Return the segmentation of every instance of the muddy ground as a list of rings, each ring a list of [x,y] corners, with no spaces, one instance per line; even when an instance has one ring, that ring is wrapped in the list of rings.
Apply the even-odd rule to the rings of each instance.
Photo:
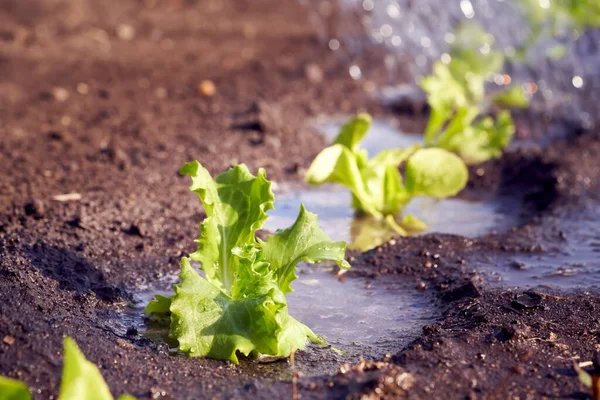
[[[355,82],[348,74],[348,55],[329,50],[299,2],[195,0],[109,2],[52,0],[0,1],[0,339],[0,374],[24,380],[40,400],[56,397],[60,378],[62,335],[73,336],[89,359],[98,364],[114,394],[128,392],[139,398],[292,398],[291,370],[287,362],[278,362],[275,375],[249,361],[236,366],[224,362],[170,355],[166,345],[156,345],[135,332],[121,333],[106,324],[107,317],[127,307],[135,291],[177,270],[179,258],[190,251],[203,213],[187,189],[187,181],[176,173],[185,161],[197,159],[215,173],[242,161],[254,170],[261,165],[275,181],[297,181],[325,142],[307,121],[319,114],[340,115],[364,110],[396,119],[409,130],[418,131],[427,117],[404,104],[382,105],[370,92],[390,79],[381,62],[383,48],[362,53],[364,78]],[[345,364],[341,356],[297,354],[297,362],[303,371],[317,370],[325,364],[341,370],[337,375],[303,374],[296,383],[301,398],[403,398],[586,398],[586,392],[573,373],[572,363],[591,360],[600,343],[600,295],[596,289],[558,291],[553,288],[509,289],[490,282],[489,269],[510,264],[516,254],[540,254],[563,245],[578,227],[563,224],[599,204],[600,146],[597,129],[586,129],[561,114],[547,116],[532,111],[518,114],[518,137],[541,142],[545,146],[510,150],[502,159],[474,167],[464,196],[511,196],[522,205],[519,223],[510,231],[473,239],[437,234],[397,239],[365,254],[352,254],[353,271],[347,276],[391,281],[402,275],[415,280],[414,288],[433,298],[443,317],[422,329],[422,334],[406,348],[376,362]],[[563,134],[554,141],[544,140],[550,123]],[[81,200],[55,201],[53,195],[81,193]],[[400,68],[394,82],[410,82],[412,78]],[[215,93],[203,86],[202,80],[212,80]]]

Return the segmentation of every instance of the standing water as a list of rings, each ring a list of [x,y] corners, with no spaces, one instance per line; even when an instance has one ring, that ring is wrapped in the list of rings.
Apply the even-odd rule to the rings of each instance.
[[[429,294],[416,291],[412,280],[395,278],[386,282],[370,281],[364,278],[336,278],[332,266],[299,264],[297,272],[299,278],[292,283],[293,292],[287,295],[289,311],[292,316],[308,326],[317,334],[325,338],[330,346],[320,351],[314,346],[309,346],[306,353],[308,359],[322,359],[323,351],[330,353],[330,358],[342,357],[346,361],[355,362],[362,358],[375,360],[399,351],[417,337],[423,326],[434,321],[439,315]],[[169,321],[152,321],[144,318],[143,309],[157,293],[166,296],[173,295],[172,284],[178,282],[177,275],[169,275],[151,287],[135,292],[133,305],[109,321],[105,321],[104,325],[120,336],[126,336],[128,332],[137,332],[157,344],[167,343],[173,354],[177,354],[177,342],[169,337]],[[333,363],[330,371],[307,366],[305,371],[300,370],[306,374],[334,373],[338,363]]]
[[[511,287],[549,287],[566,290],[588,290],[592,288],[600,289],[600,223],[600,204],[577,209],[573,214],[563,216],[558,229],[547,233],[551,243],[556,243],[556,237],[560,245],[545,249],[544,253],[529,255],[517,255],[503,265],[499,265],[494,261],[489,262],[485,260],[478,262],[477,267],[486,274],[488,281]]]

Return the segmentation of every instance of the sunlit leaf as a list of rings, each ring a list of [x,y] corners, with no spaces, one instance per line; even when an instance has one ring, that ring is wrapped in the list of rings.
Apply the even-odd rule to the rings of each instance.
[[[20,381],[1,376],[0,377],[0,400],[31,400],[31,395],[27,385]]]
[[[170,297],[158,296],[147,305],[145,312],[151,315],[167,315],[170,319],[170,337],[178,341],[178,349],[192,357],[206,356],[238,363],[240,355],[266,355],[276,357],[288,357],[293,351],[303,349],[309,340],[318,344],[325,344],[324,340],[289,315],[285,294],[291,291],[290,285],[295,278],[295,266],[302,261],[311,263],[333,259],[342,269],[351,267],[345,259],[345,242],[334,242],[319,228],[316,215],[308,212],[302,206],[298,217],[293,226],[268,237],[264,242],[256,239],[256,231],[261,228],[267,218],[266,211],[273,207],[274,196],[264,170],[260,169],[257,176],[252,175],[244,164],[236,166],[213,179],[207,170],[197,162],[185,164],[180,172],[192,178],[191,190],[201,198],[207,215],[201,226],[198,249],[189,257],[201,263],[205,278],[192,267],[188,258],[181,258],[181,283],[175,285],[175,294]],[[335,148],[343,148],[350,153],[346,147],[336,143]]]
[[[429,148],[418,151],[408,160],[405,171],[405,181],[406,189],[414,196],[419,196],[424,195],[435,198],[443,198],[456,195],[465,186],[468,179],[468,171],[465,165],[461,159],[455,155],[445,150],[437,148]]]

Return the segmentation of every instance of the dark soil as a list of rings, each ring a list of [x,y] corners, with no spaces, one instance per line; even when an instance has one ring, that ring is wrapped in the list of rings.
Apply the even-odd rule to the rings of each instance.
[[[0,340],[0,374],[24,380],[40,400],[56,396],[60,379],[63,335],[73,336],[89,359],[97,363],[114,393],[130,393],[139,398],[291,398],[292,368],[287,362],[257,367],[250,361],[237,366],[225,362],[169,355],[167,344],[158,346],[134,332],[120,333],[106,325],[107,317],[127,307],[135,291],[177,270],[179,258],[191,251],[203,213],[177,171],[184,162],[197,159],[215,173],[241,161],[253,169],[264,166],[274,181],[297,181],[324,143],[308,122],[318,114],[342,115],[363,110],[396,118],[411,131],[422,127],[426,116],[415,112],[415,107],[383,106],[370,93],[373,86],[387,83],[389,77],[382,63],[383,48],[359,55],[368,61],[360,81],[348,77],[348,54],[329,51],[300,2],[195,0],[100,2],[89,0],[0,1]],[[443,316],[437,323],[424,327],[422,335],[405,349],[383,360],[345,365],[343,357],[298,353],[295,358],[303,370],[322,368],[321,362],[341,367],[335,376],[299,376],[296,387],[303,398],[556,398],[585,398],[586,394],[573,372],[572,363],[590,360],[600,344],[600,296],[597,290],[573,292],[493,288],[475,267],[483,260],[493,266],[508,263],[514,254],[539,253],[560,245],[564,233],[557,230],[562,218],[599,201],[600,145],[597,131],[581,129],[559,115],[552,122],[564,135],[546,141],[545,126],[533,112],[519,115],[519,134],[544,146],[510,150],[503,158],[473,168],[466,196],[510,196],[523,205],[520,224],[508,233],[493,234],[473,240],[447,234],[397,239],[363,255],[354,254],[348,280],[360,276],[391,281],[395,275],[413,276],[417,287],[438,300]],[[79,192],[80,200],[56,201],[52,196]],[[214,96],[198,86],[206,79],[215,83]],[[412,78],[399,69],[394,82],[409,82]]]

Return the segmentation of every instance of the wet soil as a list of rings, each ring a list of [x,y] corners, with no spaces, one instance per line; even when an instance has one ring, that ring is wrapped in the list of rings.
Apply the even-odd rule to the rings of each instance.
[[[340,115],[364,110],[394,119],[407,132],[420,132],[426,118],[426,108],[382,103],[371,89],[389,82],[380,47],[363,52],[362,80],[350,79],[347,56],[332,52],[309,21],[310,13],[297,2],[192,0],[112,2],[50,0],[0,1],[0,344],[0,374],[24,380],[39,399],[55,398],[60,380],[62,336],[73,336],[89,359],[98,364],[114,394],[128,392],[139,398],[292,398],[292,367],[287,360],[266,365],[244,360],[238,367],[225,362],[171,355],[168,343],[157,344],[130,328],[110,323],[131,306],[137,292],[177,272],[179,258],[190,251],[204,213],[177,172],[182,163],[196,158],[215,173],[241,161],[253,168],[264,167],[275,182],[296,182],[325,142],[310,121],[320,115]],[[521,205],[512,230],[471,238],[440,233],[394,240],[364,254],[348,253],[354,269],[347,274],[346,280],[366,279],[393,288],[395,282],[412,282],[395,288],[434,302],[438,317],[415,334],[413,342],[400,349],[390,345],[389,355],[365,362],[326,350],[298,352],[295,362],[302,373],[295,386],[302,398],[441,398],[585,398],[585,391],[572,371],[572,363],[591,360],[600,342],[600,293],[584,280],[557,289],[543,280],[532,288],[524,279],[498,284],[494,269],[519,268],[531,258],[570,250],[569,237],[579,244],[580,226],[594,223],[599,202],[600,144],[597,130],[583,128],[559,113],[550,120],[533,111],[518,115],[518,137],[529,142],[525,147],[517,144],[501,158],[472,168],[469,185],[460,197],[506,198]],[[600,267],[594,258],[600,238],[591,230],[586,265],[592,272]],[[395,71],[395,83],[413,82],[400,65]],[[72,200],[59,202],[55,196],[73,193]],[[204,79],[214,82],[215,92],[211,92]]]

